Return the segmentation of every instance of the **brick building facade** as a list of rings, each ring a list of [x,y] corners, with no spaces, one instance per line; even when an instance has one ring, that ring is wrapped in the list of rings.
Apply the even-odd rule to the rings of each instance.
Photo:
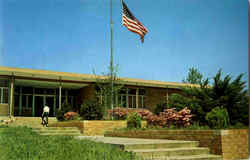
[[[35,117],[41,115],[42,109],[45,104],[49,105],[51,109],[50,116],[55,116],[56,109],[61,108],[63,103],[69,103],[75,108],[87,100],[96,97],[96,87],[97,79],[104,79],[107,77],[84,74],[79,74],[62,72],[58,72],[41,70],[27,69],[4,67],[0,67],[0,116],[5,116],[9,115],[18,116],[31,116]],[[120,78],[123,88],[121,92],[114,97],[114,108],[115,106],[130,108],[146,108],[153,111],[157,104],[164,102],[171,93],[181,93],[181,88],[190,84],[177,83],[173,82],[165,82],[127,78]]]

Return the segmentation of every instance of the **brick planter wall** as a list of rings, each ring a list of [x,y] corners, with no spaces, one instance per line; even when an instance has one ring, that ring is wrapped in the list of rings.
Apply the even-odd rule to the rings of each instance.
[[[248,129],[242,129],[240,130],[151,130],[131,131],[117,132],[115,131],[105,134],[105,136],[120,137],[142,138],[157,139],[183,140],[192,141],[199,141],[201,147],[206,147],[210,148],[210,152],[213,154],[223,155],[223,160],[232,160],[239,159],[248,158]]]
[[[50,122],[49,127],[78,127],[81,132],[82,133],[83,133],[84,127],[84,123],[80,121],[72,121],[68,122],[67,121],[63,122],[59,122],[51,123]]]
[[[237,130],[222,130],[221,133],[221,138],[222,144],[221,142],[222,147],[222,151],[223,159],[226,160],[237,159],[248,158],[248,153],[249,155],[248,148],[248,130],[246,129],[239,129]]]
[[[85,120],[83,121],[72,121],[66,122],[68,121],[62,122],[58,122],[49,124],[50,127],[78,127],[81,131],[81,133],[88,136],[99,135],[105,135],[103,134],[107,131],[111,131],[116,128],[117,129],[122,128],[126,128],[127,126],[127,122],[123,120],[124,121],[111,121],[93,120]],[[146,121],[142,121],[142,127],[143,127],[147,126]]]
[[[102,121],[88,120],[90,121],[85,120],[84,122],[83,120],[84,126],[84,132],[83,130],[84,135],[104,135],[104,132],[107,131],[111,131],[116,128],[123,128],[127,126],[126,121]]]

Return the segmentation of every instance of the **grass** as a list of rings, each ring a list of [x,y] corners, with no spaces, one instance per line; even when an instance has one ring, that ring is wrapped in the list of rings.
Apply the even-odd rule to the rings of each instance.
[[[87,140],[77,140],[70,136],[41,136],[31,130],[31,128],[23,127],[0,127],[0,160],[70,160],[68,159],[77,160],[132,160],[136,159],[135,155],[129,152],[125,152],[111,145],[106,144],[102,143],[98,143]]]

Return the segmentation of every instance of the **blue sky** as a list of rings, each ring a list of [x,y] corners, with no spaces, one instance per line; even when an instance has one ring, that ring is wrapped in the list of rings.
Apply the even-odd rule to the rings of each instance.
[[[124,77],[166,81],[181,82],[186,75],[189,68],[194,67],[198,68],[205,77],[213,77],[220,67],[225,74],[230,74],[235,77],[241,73],[246,73],[245,80],[248,80],[248,0],[242,0],[124,0],[133,14],[146,26],[149,31],[145,38],[145,43],[141,43],[138,35],[131,32],[121,25],[121,7],[120,0],[113,0],[114,42],[114,63],[119,65],[119,76]],[[97,74],[107,72],[107,68],[110,62],[110,25],[109,0],[0,0],[0,65],[4,66],[81,73],[87,73],[92,74],[94,69]]]

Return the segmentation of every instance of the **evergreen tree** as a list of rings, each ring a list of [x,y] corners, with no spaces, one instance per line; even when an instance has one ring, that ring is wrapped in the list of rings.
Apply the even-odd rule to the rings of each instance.
[[[186,79],[182,80],[184,83],[199,84],[202,82],[203,75],[199,72],[199,70],[193,67],[191,68],[189,68],[189,70],[188,75]]]
[[[238,123],[242,123],[248,126],[248,93],[246,89],[246,82],[242,80],[244,74],[239,74],[234,80],[231,75],[226,75],[223,79],[221,70],[220,69],[213,78],[213,82],[210,86],[208,79],[200,81],[200,87],[189,87],[183,88],[183,95],[178,95],[178,96],[174,94],[169,97],[169,101],[170,107],[175,107],[181,109],[187,107],[191,109],[193,114],[195,114],[195,120],[196,120],[203,124],[207,124],[207,120],[205,118],[207,113],[211,112],[213,108],[220,107],[226,109],[228,113],[229,117],[229,122],[232,126]]]

